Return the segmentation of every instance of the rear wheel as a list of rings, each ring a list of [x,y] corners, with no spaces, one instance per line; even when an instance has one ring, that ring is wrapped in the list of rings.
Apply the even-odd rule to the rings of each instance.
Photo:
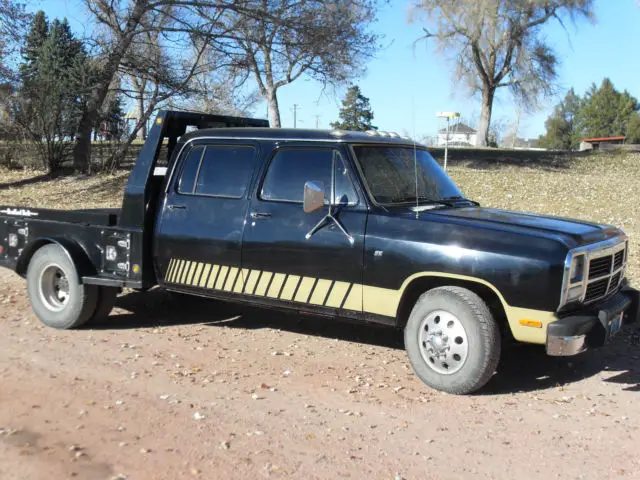
[[[485,385],[494,373],[498,363],[501,349],[499,329],[486,303],[476,294],[464,288],[458,287],[440,287],[427,292],[418,299],[411,313],[404,332],[406,350],[413,368],[420,379],[430,387],[453,394],[467,394],[475,391]]]
[[[27,271],[27,286],[28,294],[33,311],[45,325],[59,329],[67,329],[79,327],[89,320],[96,310],[98,295],[98,290],[96,286],[82,284],[74,264],[61,246],[54,244],[48,244],[37,250],[31,259]]]
[[[116,287],[112,287],[100,286],[99,288],[97,306],[94,314],[92,315],[91,320],[100,320],[108,317],[115,304],[120,289]]]

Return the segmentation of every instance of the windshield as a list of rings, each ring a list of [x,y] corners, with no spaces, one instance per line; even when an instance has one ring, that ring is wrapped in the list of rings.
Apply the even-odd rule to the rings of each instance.
[[[375,201],[382,204],[416,201],[416,196],[423,201],[433,201],[462,198],[462,193],[429,153],[425,150],[408,147],[386,146],[355,146],[354,150],[358,161],[363,171],[367,185]],[[417,163],[417,190],[416,187],[416,173],[414,161],[414,155]]]

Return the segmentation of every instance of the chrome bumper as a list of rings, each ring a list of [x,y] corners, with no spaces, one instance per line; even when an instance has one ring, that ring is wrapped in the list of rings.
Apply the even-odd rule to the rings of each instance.
[[[587,334],[572,336],[554,336],[548,335],[546,346],[546,353],[551,356],[570,356],[578,354],[586,350],[587,346],[586,340]]]
[[[639,300],[638,290],[628,288],[619,292],[611,298],[596,307],[592,307],[563,318],[549,324],[547,328],[546,351],[549,356],[569,356],[578,354],[589,348],[599,347],[607,343],[611,336],[619,331],[621,325],[634,322],[638,318]]]

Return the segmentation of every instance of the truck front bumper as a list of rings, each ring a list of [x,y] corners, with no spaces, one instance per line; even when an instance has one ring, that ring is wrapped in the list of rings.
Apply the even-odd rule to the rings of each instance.
[[[626,287],[618,293],[604,302],[592,307],[587,307],[582,311],[575,312],[566,317],[562,317],[547,326],[546,353],[552,356],[568,356],[577,354],[589,348],[594,348],[602,346],[614,335],[618,332],[623,324],[633,323],[638,319],[640,292],[630,287]]]

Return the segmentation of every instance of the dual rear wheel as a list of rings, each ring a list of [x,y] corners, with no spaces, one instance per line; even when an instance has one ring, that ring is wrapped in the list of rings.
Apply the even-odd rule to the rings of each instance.
[[[27,271],[27,289],[32,308],[41,321],[47,326],[59,329],[66,329],[77,328],[89,321],[107,317],[114,305],[119,290],[114,287],[105,287],[81,283],[77,270],[73,262],[64,249],[56,244],[48,244],[37,250],[31,259]]]

